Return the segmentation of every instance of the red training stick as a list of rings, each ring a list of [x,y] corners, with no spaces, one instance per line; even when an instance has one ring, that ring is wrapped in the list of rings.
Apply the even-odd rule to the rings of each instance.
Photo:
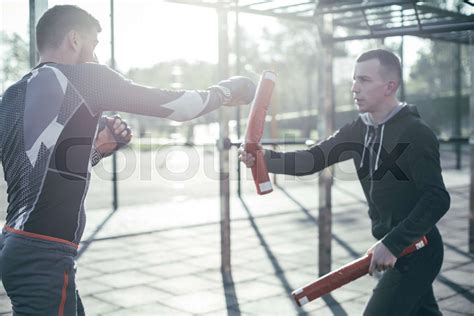
[[[261,76],[256,92],[256,95],[252,105],[249,117],[248,122],[245,140],[245,151],[255,156],[256,160],[254,165],[251,169],[256,188],[259,195],[267,194],[273,191],[272,185],[268,175],[268,172],[262,151],[258,151],[258,145],[263,135],[264,126],[266,114],[271,98],[276,79],[276,74],[271,71],[264,71]]]
[[[353,261],[338,269],[329,273],[306,285],[292,292],[292,295],[298,306],[301,306],[318,298],[368,273],[372,254],[370,254]],[[424,235],[420,240],[405,249],[400,256],[404,256],[424,247],[428,244],[428,241]]]

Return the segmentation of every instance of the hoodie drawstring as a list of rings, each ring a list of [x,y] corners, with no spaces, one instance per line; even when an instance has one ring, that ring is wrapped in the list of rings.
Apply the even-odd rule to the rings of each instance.
[[[375,163],[374,169],[374,173],[378,168],[378,163],[380,156],[382,146],[383,142],[384,129],[385,125],[382,125],[381,132],[379,148]]]
[[[362,168],[364,164],[364,159],[367,151],[373,150],[373,145],[375,145],[376,144],[372,144],[371,148],[369,150],[369,145],[371,142],[373,137],[375,142],[377,139],[376,131],[374,135],[369,135],[370,128],[369,125],[367,125],[365,137],[364,142],[364,147],[361,160],[359,167],[360,168]],[[380,158],[381,150],[383,143],[384,132],[385,124],[381,126],[381,131],[379,143],[379,147],[376,155],[374,168],[372,173],[371,171],[371,175],[378,169],[378,165]],[[369,170],[371,166],[369,162]],[[368,155],[372,154],[370,151]]]
[[[368,137],[369,131],[369,127],[367,124],[366,128],[366,132],[365,136],[363,152],[359,168],[362,168],[365,156],[366,149],[368,145]]]

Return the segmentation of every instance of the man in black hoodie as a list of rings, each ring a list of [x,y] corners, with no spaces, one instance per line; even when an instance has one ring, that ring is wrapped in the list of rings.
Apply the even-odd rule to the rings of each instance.
[[[335,163],[352,159],[368,203],[373,235],[378,241],[368,251],[372,256],[369,272],[385,271],[366,306],[364,315],[441,315],[433,293],[432,283],[439,272],[443,261],[443,242],[435,224],[449,210],[450,198],[442,179],[439,157],[439,145],[436,136],[420,117],[415,107],[398,101],[396,95],[401,80],[401,68],[399,58],[388,50],[374,49],[363,53],[358,57],[354,68],[352,93],[360,115],[356,120],[343,126],[330,137],[306,150],[282,153],[265,149],[265,156],[269,172],[301,176],[315,173]],[[424,235],[428,238],[428,246],[405,257],[397,258],[405,248]],[[254,165],[255,158],[240,147],[240,160],[250,167]]]

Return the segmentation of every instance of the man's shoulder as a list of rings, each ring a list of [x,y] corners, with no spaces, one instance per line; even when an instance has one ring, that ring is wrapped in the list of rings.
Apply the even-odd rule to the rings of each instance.
[[[96,63],[83,63],[79,64],[49,64],[42,67],[53,67],[61,71],[70,73],[81,72],[88,72],[93,74],[96,73],[103,73],[112,72],[114,71],[110,68],[108,66]]]
[[[437,141],[437,136],[433,130],[422,118],[418,117],[411,117],[407,119],[401,135],[401,138],[406,140],[423,142],[430,141]]]
[[[123,77],[119,73],[109,67],[108,66],[96,63],[84,63],[80,64],[51,64],[44,67],[51,67],[52,69],[56,69],[60,72],[59,76],[63,76],[72,84],[78,88],[87,86],[89,88],[100,86],[103,87],[108,82],[115,82]]]
[[[22,95],[24,95],[26,84],[28,80],[28,79],[31,75],[31,73],[29,73],[8,87],[0,98],[1,100],[0,105],[5,105],[10,104],[13,99],[17,99],[22,97]]]

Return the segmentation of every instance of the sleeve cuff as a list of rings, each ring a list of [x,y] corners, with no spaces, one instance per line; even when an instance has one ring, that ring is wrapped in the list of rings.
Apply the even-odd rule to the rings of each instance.
[[[382,239],[382,242],[393,255],[398,258],[403,251],[406,247],[401,244],[403,243],[397,242],[397,240],[396,233],[392,232],[388,234]]]
[[[94,166],[103,158],[102,156],[96,148],[94,148],[91,154],[90,158],[91,162],[91,165]]]

